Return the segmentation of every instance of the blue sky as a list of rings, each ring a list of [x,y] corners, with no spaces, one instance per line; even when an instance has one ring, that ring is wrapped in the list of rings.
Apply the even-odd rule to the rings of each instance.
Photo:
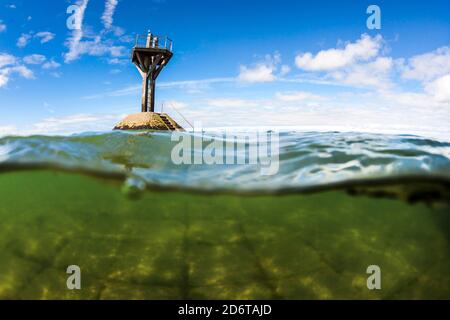
[[[411,133],[447,137],[450,118],[450,7],[449,0],[409,1],[240,1],[113,0],[0,0],[0,134],[49,134],[110,129],[122,116],[140,110],[140,76],[129,60],[136,33],[144,33],[149,29],[156,33],[170,36],[174,41],[174,58],[158,78],[157,111],[163,101],[168,113],[185,125],[173,108],[177,109],[190,121],[201,121],[204,126],[295,126],[308,130],[346,130]],[[381,30],[368,30],[366,8],[373,3],[381,8]],[[65,12],[70,5],[78,5],[81,9],[80,30],[70,30],[65,23],[70,15]]]

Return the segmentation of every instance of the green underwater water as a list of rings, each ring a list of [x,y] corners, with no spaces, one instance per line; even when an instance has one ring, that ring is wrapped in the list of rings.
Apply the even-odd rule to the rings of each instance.
[[[272,175],[263,175],[262,164],[177,164],[172,154],[179,142],[168,132],[120,132],[86,133],[69,136],[0,137],[0,299],[351,299],[450,299],[450,143],[409,135],[385,135],[351,132],[271,132],[250,137],[235,131],[236,138],[219,132],[205,134],[220,146],[233,146],[216,152],[237,161],[246,159],[246,152],[234,152],[262,146],[260,138],[270,137],[270,157],[278,170]],[[200,133],[180,132],[182,141],[195,142],[182,153],[191,159],[206,152],[210,139],[195,145]],[[72,265],[81,267],[81,290],[68,290],[66,268]],[[368,290],[366,283],[370,264],[381,267],[381,290]]]
[[[450,299],[450,219],[448,203],[434,204],[421,201],[413,204],[394,198],[349,195],[344,189],[329,190],[308,194],[252,195],[148,190],[134,197],[127,196],[121,182],[54,170],[6,171],[0,177],[0,299],[308,299]],[[382,290],[368,290],[366,268],[374,264],[380,266],[382,274]],[[80,265],[82,289],[73,291],[66,288],[68,265]],[[389,186],[395,189],[403,186]]]

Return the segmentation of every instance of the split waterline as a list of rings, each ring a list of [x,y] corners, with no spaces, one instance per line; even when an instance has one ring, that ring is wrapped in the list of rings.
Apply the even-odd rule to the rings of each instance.
[[[352,133],[280,133],[280,171],[274,176],[262,176],[258,167],[249,165],[175,165],[170,157],[174,144],[168,134],[130,134],[117,132],[63,137],[0,138],[1,159],[0,172],[0,298],[41,299],[182,299],[254,299],[263,298],[313,299],[354,298],[361,299],[450,298],[450,220],[449,209],[450,161],[446,154],[450,144],[411,136],[389,136]],[[368,290],[366,269],[369,265],[379,265],[382,275],[382,290]],[[76,264],[81,270],[81,290],[68,290],[66,268]]]

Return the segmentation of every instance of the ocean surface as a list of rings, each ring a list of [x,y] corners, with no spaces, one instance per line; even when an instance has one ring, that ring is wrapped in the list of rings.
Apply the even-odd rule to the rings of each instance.
[[[183,133],[176,139],[167,132],[122,132],[88,133],[65,136],[0,137],[0,299],[351,299],[450,299],[450,143],[411,135],[386,135],[351,132],[292,132],[263,132],[271,143],[267,155],[260,139],[242,132],[234,138],[215,132],[205,134]],[[81,268],[81,290],[68,290],[66,268],[75,264]],[[381,290],[369,290],[367,286],[367,267],[378,265],[381,271]],[[214,157],[226,163],[208,164],[206,159]],[[255,149],[260,151],[254,163],[250,159]],[[211,151],[211,140],[216,148]]]

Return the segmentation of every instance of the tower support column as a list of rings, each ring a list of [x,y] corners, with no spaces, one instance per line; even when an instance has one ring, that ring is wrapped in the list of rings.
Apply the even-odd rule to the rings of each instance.
[[[149,84],[149,80],[148,73],[142,73],[143,80],[142,97],[142,106],[141,111],[143,112],[147,112],[148,106],[148,96]]]
[[[150,112],[154,112],[155,106],[154,107],[155,101],[155,85],[156,81],[150,75],[150,82],[149,80],[150,88],[149,106],[150,111],[149,109]]]

